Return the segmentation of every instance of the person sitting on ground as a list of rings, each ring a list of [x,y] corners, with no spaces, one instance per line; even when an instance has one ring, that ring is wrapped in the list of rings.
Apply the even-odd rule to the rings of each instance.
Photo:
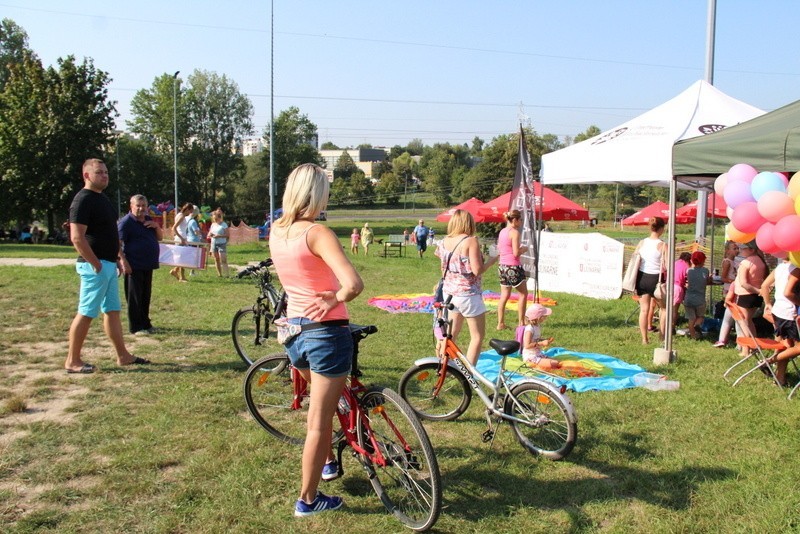
[[[533,303],[526,311],[525,315],[527,322],[524,328],[522,347],[522,357],[526,364],[532,367],[544,370],[558,369],[562,367],[561,362],[545,356],[542,349],[548,347],[552,341],[552,338],[543,340],[541,332],[541,325],[545,320],[552,313],[552,309],[546,307],[538,303]]]
[[[800,303],[800,269],[792,264],[788,260],[784,260],[770,273],[761,286],[760,294],[765,302],[765,316],[771,314],[773,318],[774,330],[776,339],[783,342],[787,347],[766,360],[768,364],[776,364],[775,377],[779,384],[786,385],[786,372],[788,361],[800,355],[800,333],[797,326],[797,308]],[[774,287],[775,293],[774,303],[770,297],[770,290]]]
[[[702,326],[705,316],[707,306],[706,297],[706,287],[711,281],[711,277],[709,271],[704,265],[706,258],[705,254],[701,251],[696,251],[691,254],[691,259],[692,267],[687,271],[686,276],[687,285],[684,306],[688,323],[688,328],[689,334],[692,339],[699,339],[698,327]]]

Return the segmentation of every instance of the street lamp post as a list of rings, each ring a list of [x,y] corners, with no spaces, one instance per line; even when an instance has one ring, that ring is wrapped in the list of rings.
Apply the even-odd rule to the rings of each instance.
[[[173,125],[174,143],[173,147],[174,151],[174,189],[175,213],[177,216],[178,204],[178,163],[177,158],[178,158],[177,135],[177,86],[178,82],[177,78],[180,72],[177,70],[173,76]]]

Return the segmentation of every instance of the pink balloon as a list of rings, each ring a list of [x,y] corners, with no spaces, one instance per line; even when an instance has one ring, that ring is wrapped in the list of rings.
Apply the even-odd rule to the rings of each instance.
[[[769,191],[761,195],[757,204],[759,212],[764,219],[776,223],[788,215],[794,215],[795,213],[793,200],[785,193],[777,191]],[[794,249],[784,249],[787,250],[796,250]]]
[[[773,256],[779,259],[785,259],[788,257],[788,253],[785,251],[777,251],[773,253],[770,254]]]
[[[766,221],[758,230],[756,234],[756,243],[760,249],[767,253],[773,254],[781,249],[776,244],[774,240],[774,234],[775,224]]]
[[[778,221],[775,226],[773,236],[775,244],[780,250],[787,251],[793,251],[800,250],[800,216],[796,215],[787,215]]]
[[[735,208],[740,204],[747,202],[754,201],[751,191],[750,182],[742,181],[731,181],[730,174],[723,194],[724,200],[729,207]]]
[[[776,172],[777,175],[781,177],[785,187],[788,187],[789,182],[790,178],[790,173],[788,172]]]
[[[731,220],[736,228],[741,231],[747,233],[757,232],[766,221],[759,212],[757,203],[752,201],[740,204],[734,209],[733,216]]]
[[[758,173],[756,169],[748,164],[740,163],[731,167],[728,172],[728,183],[739,181],[747,182],[749,184]]]
[[[722,196],[726,185],[728,180],[728,176],[727,173],[721,173],[715,181],[714,185],[714,189],[716,194]]]
[[[730,206],[726,206],[726,215],[729,220],[732,219],[734,211]]]

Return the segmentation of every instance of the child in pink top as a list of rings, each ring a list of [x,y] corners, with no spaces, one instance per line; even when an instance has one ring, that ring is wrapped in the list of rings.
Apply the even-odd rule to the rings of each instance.
[[[358,228],[353,228],[351,236],[351,245],[350,249],[352,255],[358,255],[358,249],[361,239]]]

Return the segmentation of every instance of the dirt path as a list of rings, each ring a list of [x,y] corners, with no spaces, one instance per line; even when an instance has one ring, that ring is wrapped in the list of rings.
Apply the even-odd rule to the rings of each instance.
[[[56,258],[0,258],[0,266],[19,266],[42,267],[50,267],[64,265],[70,265],[74,264],[76,260],[74,258],[70,259]]]

